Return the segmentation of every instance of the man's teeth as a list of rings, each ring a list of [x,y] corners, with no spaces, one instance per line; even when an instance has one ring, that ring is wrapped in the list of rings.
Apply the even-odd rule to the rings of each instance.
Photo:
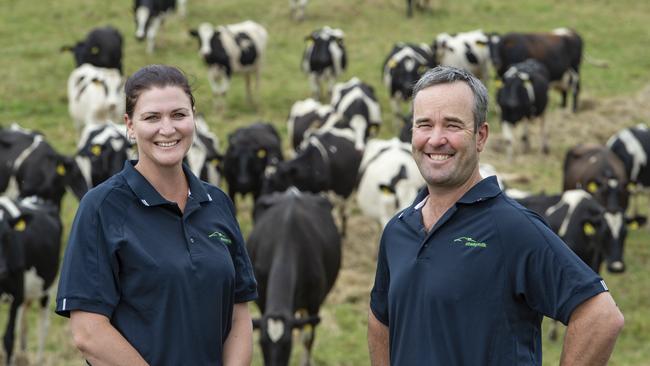
[[[177,141],[173,141],[169,142],[157,142],[156,145],[163,147],[170,147],[175,145],[179,142]]]
[[[451,155],[447,154],[427,154],[429,158],[430,158],[433,160],[442,161],[451,158]]]

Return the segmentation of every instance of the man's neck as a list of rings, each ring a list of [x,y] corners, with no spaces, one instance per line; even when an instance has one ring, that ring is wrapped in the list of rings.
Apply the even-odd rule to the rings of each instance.
[[[475,185],[483,179],[479,174],[475,174],[462,185],[455,187],[444,187],[428,186],[429,195],[426,202],[422,208],[422,219],[426,230],[429,232],[442,216],[466,193]]]

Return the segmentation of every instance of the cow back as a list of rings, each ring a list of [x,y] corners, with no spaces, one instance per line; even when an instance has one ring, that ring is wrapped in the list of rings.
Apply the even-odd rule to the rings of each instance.
[[[644,123],[639,125],[621,130],[608,140],[607,146],[623,163],[628,176],[631,183],[639,184],[645,187],[650,187],[650,170],[648,166],[648,158],[650,155],[650,131]]]

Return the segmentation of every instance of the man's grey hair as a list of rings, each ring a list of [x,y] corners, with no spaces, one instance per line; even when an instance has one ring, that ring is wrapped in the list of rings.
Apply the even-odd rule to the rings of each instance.
[[[474,99],[473,113],[474,119],[474,130],[476,134],[478,127],[487,121],[488,101],[488,93],[486,88],[480,80],[467,71],[457,68],[449,66],[443,66],[441,65],[427,71],[418,81],[413,88],[413,100],[415,100],[417,93],[426,88],[437,85],[453,83],[458,81],[466,83],[473,93]]]

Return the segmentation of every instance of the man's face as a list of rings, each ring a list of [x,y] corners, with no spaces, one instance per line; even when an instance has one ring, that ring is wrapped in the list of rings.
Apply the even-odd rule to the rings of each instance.
[[[448,188],[460,187],[469,180],[480,176],[478,172],[478,155],[483,150],[488,134],[488,128],[487,123],[483,123],[475,134],[474,127],[473,109],[474,97],[470,88],[462,81],[453,83],[436,85],[421,90],[416,96],[414,100],[412,151],[416,163],[422,175],[429,187]]]

